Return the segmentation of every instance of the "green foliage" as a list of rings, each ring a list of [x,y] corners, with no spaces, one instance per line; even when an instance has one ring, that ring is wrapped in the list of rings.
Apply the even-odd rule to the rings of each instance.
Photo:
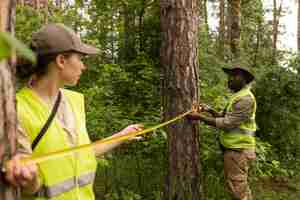
[[[111,193],[107,193],[104,197],[105,200],[117,200],[121,199],[128,200],[138,200],[142,199],[140,195],[136,194],[133,192],[126,189],[124,189],[122,188],[119,194],[115,192]]]
[[[298,84],[300,84],[298,74],[290,70],[297,69],[298,65],[291,64],[293,65],[288,68],[278,67],[271,68],[269,72],[266,72],[264,77],[256,84],[256,93],[259,109],[257,114],[257,118],[259,127],[258,136],[263,139],[269,141],[273,148],[272,150],[276,152],[277,159],[281,160],[290,167],[291,162],[294,158],[298,158],[300,153],[298,145],[300,141],[299,133],[299,123],[298,123],[300,111]],[[295,61],[297,62],[298,57]]]
[[[132,123],[143,123],[148,127],[160,122],[160,69],[159,58],[160,36],[159,1],[141,0],[128,0],[124,1],[110,0],[96,0],[89,3],[80,1],[61,10],[50,5],[51,17],[48,18],[50,22],[62,22],[72,27],[81,34],[84,41],[94,44],[101,49],[101,55],[84,60],[89,69],[84,73],[78,86],[74,89],[84,93],[86,102],[86,109],[87,127],[92,140],[106,137]],[[271,49],[272,43],[271,37],[272,29],[263,19],[264,11],[260,0],[254,1],[242,1],[242,24],[241,59],[243,64],[254,67],[257,79],[255,86],[255,92],[258,103],[257,121],[259,126],[257,149],[257,160],[253,165],[251,174],[258,177],[275,176],[299,176],[300,151],[299,146],[300,141],[299,132],[299,83],[300,57],[295,55],[285,67],[269,64],[273,62]],[[163,130],[159,130],[139,142],[126,144],[121,148],[99,160],[95,190],[98,198],[111,200],[116,199],[135,200],[139,199],[152,200],[161,200],[167,167],[166,134]],[[200,27],[199,42],[200,87],[201,102],[207,103],[220,112],[225,106],[228,93],[226,86],[227,77],[220,68],[230,65],[232,56],[226,44],[224,56],[218,55],[218,33],[209,31],[204,27]],[[202,173],[204,191],[207,200],[224,199],[230,199],[224,187],[222,152],[218,143],[218,131],[202,124],[200,132]],[[41,27],[45,22],[45,15],[29,7],[17,7],[16,37],[28,43],[32,33]],[[282,56],[283,52],[279,52],[278,63],[288,60]],[[254,178],[250,178],[254,191],[258,191]],[[273,194],[269,194],[260,199],[275,199]]]
[[[17,54],[20,56],[25,58],[34,63],[35,61],[36,63],[36,58],[34,54],[31,50],[18,40],[16,39],[8,33],[4,32],[0,32],[0,60],[10,57],[13,52],[13,50],[16,50]]]

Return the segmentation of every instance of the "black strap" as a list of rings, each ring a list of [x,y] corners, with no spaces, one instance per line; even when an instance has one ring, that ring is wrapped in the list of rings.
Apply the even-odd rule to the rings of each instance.
[[[31,146],[32,150],[34,150],[36,146],[37,146],[39,142],[42,138],[48,129],[55,116],[59,106],[61,98],[61,92],[59,92],[53,108],[49,117],[43,127],[40,131],[36,138],[34,140]]]

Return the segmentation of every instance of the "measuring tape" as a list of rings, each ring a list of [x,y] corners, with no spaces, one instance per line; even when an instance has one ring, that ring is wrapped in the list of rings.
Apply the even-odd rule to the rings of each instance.
[[[104,145],[111,144],[117,142],[121,142],[129,139],[136,136],[140,136],[165,126],[178,120],[193,112],[193,109],[189,111],[179,115],[172,119],[165,122],[152,127],[148,128],[144,130],[134,132],[124,135],[116,136],[112,138],[112,137],[105,138],[101,140],[96,141],[92,143],[78,146],[76,147],[70,148],[48,153],[46,154],[27,157],[20,160],[21,164],[25,165],[32,164],[37,164],[48,160],[57,158],[65,156],[84,150],[90,149],[95,147],[99,145]]]

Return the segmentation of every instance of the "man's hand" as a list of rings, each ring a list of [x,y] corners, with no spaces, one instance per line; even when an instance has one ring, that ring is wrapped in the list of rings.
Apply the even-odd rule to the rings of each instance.
[[[200,120],[201,122],[205,122],[204,123],[209,125],[212,126],[216,127],[216,118],[207,116],[201,113],[193,112],[189,114],[186,117],[190,120]]]
[[[202,104],[199,105],[199,110],[202,110],[198,113],[206,112],[210,114],[214,117],[216,118],[219,117],[223,117],[223,113],[221,112],[215,111],[210,105],[202,103]]]
[[[24,165],[21,164],[20,159],[26,156],[19,154],[15,156],[6,164],[5,178],[9,183],[16,187],[22,187],[29,191],[35,192],[36,188],[38,184],[38,168],[36,164]]]
[[[186,116],[188,118],[186,119],[193,120],[200,120],[201,119],[201,115],[197,112],[194,111],[190,113]]]

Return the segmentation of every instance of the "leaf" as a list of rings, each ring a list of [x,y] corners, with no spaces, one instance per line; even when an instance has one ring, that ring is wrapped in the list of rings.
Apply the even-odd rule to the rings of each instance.
[[[10,56],[12,49],[5,37],[3,33],[4,32],[0,32],[0,60],[7,58]]]
[[[11,55],[13,49],[15,49],[18,55],[25,58],[34,63],[36,63],[36,57],[34,53],[27,47],[21,42],[14,37],[12,36],[8,33],[4,32],[0,32],[0,60],[7,58]]]

